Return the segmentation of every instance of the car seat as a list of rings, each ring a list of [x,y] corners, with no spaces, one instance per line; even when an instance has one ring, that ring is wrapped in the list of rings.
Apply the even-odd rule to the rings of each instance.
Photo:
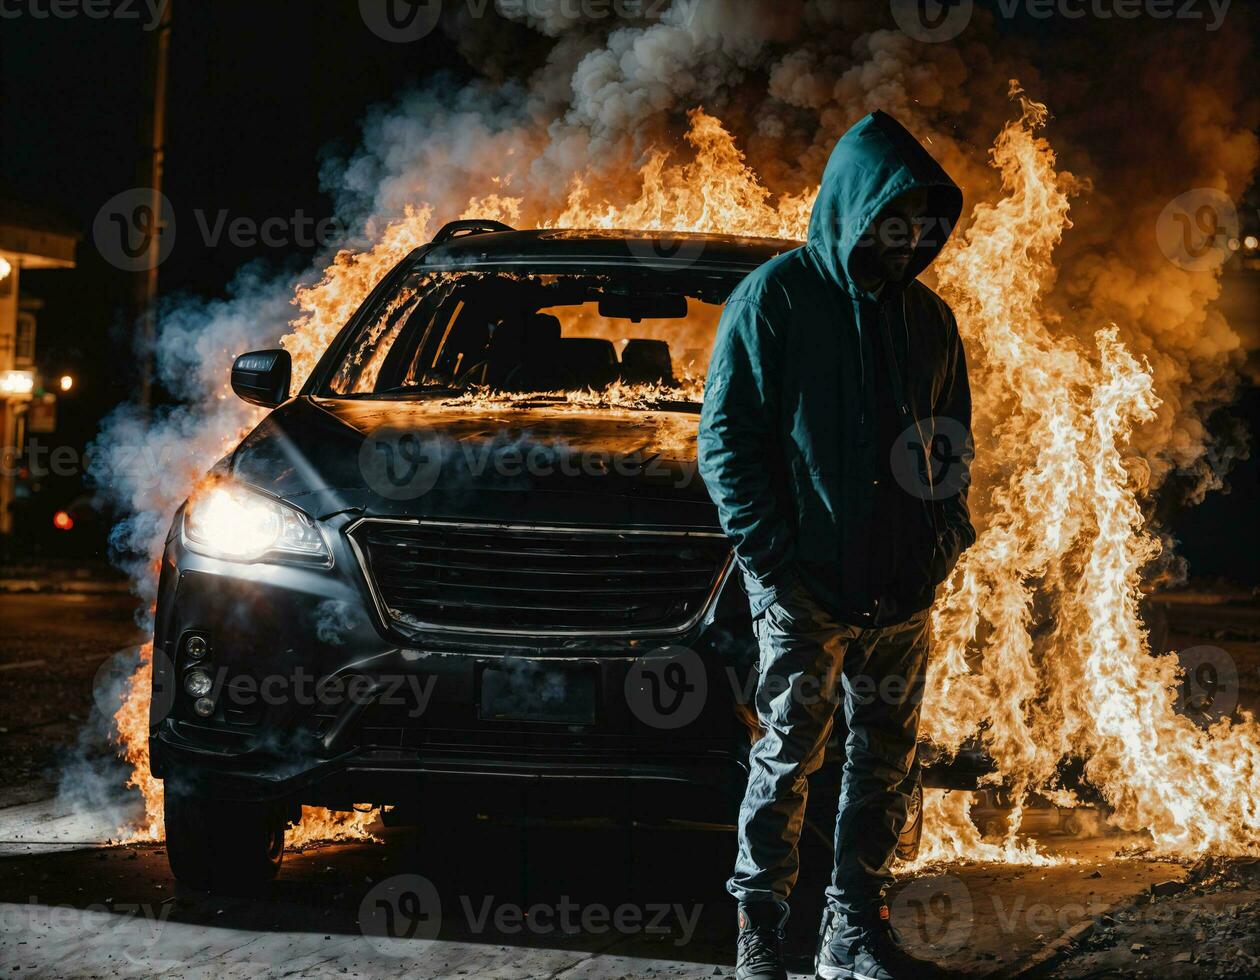
[[[573,374],[577,385],[581,387],[604,388],[619,378],[619,365],[614,344],[610,340],[598,338],[561,338],[559,359],[562,366]]]
[[[675,383],[669,346],[666,341],[635,338],[628,341],[622,351],[621,366],[622,379],[630,383],[660,383],[671,384]]]
[[[542,313],[535,313],[525,317],[523,324],[523,355],[520,363],[508,375],[503,386],[506,390],[519,391],[543,391],[567,389],[576,387],[576,380],[573,374],[560,363],[560,346],[561,328],[559,320],[554,316]]]

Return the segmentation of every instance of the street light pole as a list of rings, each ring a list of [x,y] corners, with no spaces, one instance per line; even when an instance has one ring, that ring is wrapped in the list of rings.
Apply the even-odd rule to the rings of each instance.
[[[164,0],[160,21],[148,45],[146,75],[150,96],[146,104],[144,127],[145,153],[140,162],[140,187],[150,191],[150,212],[156,228],[163,211],[161,207],[165,149],[166,100],[173,0]],[[159,259],[160,252],[159,234],[151,235],[149,260],[145,268],[136,274],[135,303],[138,316],[138,326],[141,355],[140,403],[146,414],[151,407]]]

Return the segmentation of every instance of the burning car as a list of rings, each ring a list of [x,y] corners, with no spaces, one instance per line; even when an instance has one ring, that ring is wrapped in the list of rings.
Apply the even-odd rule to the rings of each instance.
[[[722,304],[744,275],[795,241],[681,234],[667,250],[651,234],[512,230],[495,222],[459,221],[405,258],[377,285],[296,393],[290,391],[290,357],[283,349],[244,354],[233,364],[232,387],[245,400],[272,410],[177,512],[166,543],[156,612],[150,750],[152,773],[165,782],[167,850],[177,878],[204,887],[266,881],[280,865],[286,825],[303,804],[346,810],[362,803],[423,811],[500,782],[539,781],[588,786],[671,784],[737,805],[756,722],[746,692],[756,657],[746,598],[694,459],[703,374]]]

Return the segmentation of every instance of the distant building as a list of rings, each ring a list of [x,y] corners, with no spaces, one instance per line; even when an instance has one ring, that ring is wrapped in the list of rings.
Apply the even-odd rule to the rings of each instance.
[[[75,250],[80,235],[63,222],[26,205],[0,199],[0,452],[0,533],[12,532],[14,489],[33,406],[37,415],[47,414],[55,404],[43,400],[57,396],[42,394],[43,381],[35,371],[37,312],[40,304],[20,297],[20,273],[26,269],[74,268]],[[39,405],[32,405],[35,398],[40,398]]]

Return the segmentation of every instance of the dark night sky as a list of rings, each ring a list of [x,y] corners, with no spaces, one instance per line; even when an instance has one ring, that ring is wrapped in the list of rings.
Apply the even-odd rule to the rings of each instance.
[[[165,192],[174,205],[181,233],[160,272],[162,288],[217,296],[240,266],[257,258],[276,267],[306,260],[301,248],[239,247],[223,239],[213,248],[193,231],[195,210],[261,220],[298,211],[318,219],[331,215],[331,203],[317,183],[321,154],[330,148],[348,150],[358,143],[358,124],[368,106],[387,100],[423,76],[441,68],[465,73],[465,66],[438,33],[418,44],[389,44],[365,29],[355,3],[316,4],[305,1],[176,0],[170,81]],[[131,278],[104,263],[89,239],[96,211],[114,194],[135,186],[142,125],[145,33],[143,4],[135,4],[143,19],[34,19],[28,16],[0,21],[0,194],[58,214],[85,235],[75,272],[28,273],[22,291],[47,301],[40,322],[40,357],[50,369],[72,369],[83,378],[78,413],[90,429],[102,409],[124,397],[135,375],[125,367],[128,348],[124,319]]]

